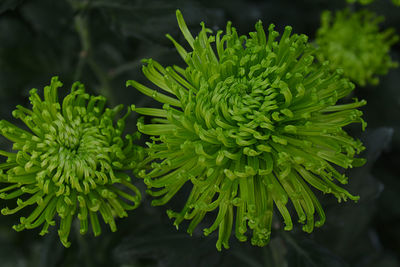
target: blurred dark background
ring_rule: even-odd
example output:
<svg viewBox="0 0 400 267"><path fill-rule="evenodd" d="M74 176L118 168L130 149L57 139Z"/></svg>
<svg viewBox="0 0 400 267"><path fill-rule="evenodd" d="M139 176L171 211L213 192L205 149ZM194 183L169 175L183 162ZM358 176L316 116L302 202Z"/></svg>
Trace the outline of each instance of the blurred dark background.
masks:
<svg viewBox="0 0 400 267"><path fill-rule="evenodd" d="M369 160L365 166L349 171L350 182L346 189L362 197L358 203L337 203L333 196L318 194L327 214L327 224L310 234L303 233L298 225L292 232L283 232L277 218L270 244L263 248L253 247L248 243L240 243L231 237L231 249L219 252L215 249L216 235L206 238L201 235L201 228L191 237L186 234L184 224L178 232L165 214L166 207L151 207L147 196L139 209L130 213L129 217L118 221L118 231L112 234L106 226L101 236L96 238L89 234L81 237L76 226L71 231L72 246L68 249L61 247L55 227L46 237L39 237L39 230L16 232L10 227L17 222L19 216L0 216L0 267L24 267L115 266L120 267L163 266L278 266L375 266L400 267L400 118L400 68L391 70L375 87L357 87L351 97L365 98L369 104L362 108L369 127L362 133L359 126L350 128L352 135L362 139L367 147L364 156ZM292 25L295 33L306 33L312 41L319 26L320 15L323 10L335 10L347 7L345 0L305 0L301 1L277 0L150 0L0 0L0 117L18 123L10 115L17 104L30 105L27 98L30 88L42 88L49 83L52 76L58 75L64 83L65 94L75 79L83 82L90 93L107 95L111 106L121 103L141 106L154 104L150 99L125 86L126 80L133 79L146 83L141 71L141 59L152 57L164 65L184 64L165 35L169 33L184 44L183 38L179 33L175 15L177 7L181 10L193 34L197 34L202 20L212 30L223 29L230 19L240 34L246 34L254 29L255 22L260 19L267 25L274 22L280 32L287 25ZM396 7L388 0L377 0L366 8L387 17L381 28L394 27L400 35L400 7ZM186 196L177 196L168 206L181 207ZM400 62L400 44L396 44L391 53L393 58ZM128 125L128 131L135 131L135 118L133 114ZM4 139L0 139L2 150L11 146ZM145 192L140 180L135 182ZM352 9L362 8L353 4Z"/></svg>

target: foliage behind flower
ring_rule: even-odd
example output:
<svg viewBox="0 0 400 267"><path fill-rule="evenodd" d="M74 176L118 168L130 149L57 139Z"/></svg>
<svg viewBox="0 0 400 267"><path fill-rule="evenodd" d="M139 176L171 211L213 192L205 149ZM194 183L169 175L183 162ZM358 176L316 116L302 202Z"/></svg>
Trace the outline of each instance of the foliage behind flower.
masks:
<svg viewBox="0 0 400 267"><path fill-rule="evenodd" d="M293 225L288 205L291 201L305 232L310 232L324 224L325 216L322 207L308 184L325 193L332 193L339 200L358 199L333 182L347 183L347 178L331 164L346 168L361 165L364 161L353 157L365 148L345 132L342 127L355 122L365 123L361 118L362 112L356 109L366 103L365 101L336 105L337 101L353 90L354 85L341 77L340 72L330 73L326 64L318 65L314 61L314 49L308 44L306 35L291 34L292 28L288 26L278 42L278 34L271 23L266 36L261 21L255 24L256 31L246 36L239 36L231 23L227 24L225 36L221 30L215 35L202 23L202 30L195 39L191 34L178 10L177 19L181 30L193 51L188 52L169 35L176 48L188 66L184 69L176 66L164 68L154 60L147 60L142 70L146 77L166 93L160 93L134 81L126 82L138 90L164 104L163 109L131 107L138 113L155 117L151 124L138 123L139 132L152 136L153 142L148 143L148 161L152 162L150 170L143 170L140 174L150 189L148 193L159 198L153 201L153 205L164 205L187 183L191 183L192 190L181 212L168 211L168 215L174 219L177 227L184 220L191 220L188 230L191 234L207 213L217 209L218 213L213 224L203 232L207 235L218 229L219 233L217 248L229 247L228 243L234 223L236 237L241 241L245 241L248 227L253 230L252 245L265 246L270 238L274 203L285 221L285 230L291 230Z"/></svg>
<svg viewBox="0 0 400 267"><path fill-rule="evenodd" d="M321 21L321 26L317 33L316 42L318 46L317 58L322 61L329 60L331 69L334 70L341 67L344 71L344 75L359 85L364 86L368 83L375 85L379 82L377 75L385 75L389 69L397 66L397 63L392 61L389 54L391 46L398 41L398 37L394 33L394 29L388 29L384 31L379 31L379 25L382 21L384 17L378 17L369 11L365 10L355 13L351 13L348 9L337 12L333 17L331 11L326 11L322 14Z"/></svg>
<svg viewBox="0 0 400 267"><path fill-rule="evenodd" d="M40 235L47 234L49 225L54 225L56 214L61 218L59 232L60 240L67 248L70 244L68 238L72 222L76 215L80 221L80 233L85 234L90 220L94 235L99 235L101 230L98 213L110 227L112 231L116 231L115 217L127 217L127 210L135 209L140 203L141 195L137 188L130 183L130 177L123 171L136 169L136 162L143 160L143 150L131 143L137 136L128 135L122 139L125 121L131 110L114 124L115 116L122 110L123 106L118 106L113 109L105 108L106 99L101 96L91 96L85 92L83 85L78 82L74 83L71 90L60 105L58 101L58 89L62 84L57 77L53 77L50 86L44 87L44 101L38 96L36 88L30 91L31 110L18 105L12 116L22 120L29 129L28 131L20 128L4 120L0 121L0 133L12 142L14 152L0 151L1 155L7 157L6 162L0 164L1 175L0 180L2 184L0 199L17 199L15 208L5 208L1 210L3 215L12 214L31 205L36 206L29 216L20 218L20 224L13 227L17 231L34 228L43 225ZM134 193L126 192L127 188Z"/></svg>

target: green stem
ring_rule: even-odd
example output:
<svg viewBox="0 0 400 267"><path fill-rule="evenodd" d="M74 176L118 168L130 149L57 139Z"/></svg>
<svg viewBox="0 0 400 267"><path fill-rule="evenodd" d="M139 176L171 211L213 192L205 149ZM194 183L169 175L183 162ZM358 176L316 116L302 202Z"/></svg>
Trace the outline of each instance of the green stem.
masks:
<svg viewBox="0 0 400 267"><path fill-rule="evenodd" d="M84 266L91 267L95 266L94 265L93 261L93 257L89 256L90 254L89 247L87 241L83 235L81 234L80 233L80 228L77 220L75 220L73 225L73 229L72 229L76 236L80 251L81 255L84 255L83 259L85 264Z"/></svg>
<svg viewBox="0 0 400 267"><path fill-rule="evenodd" d="M113 94L112 91L110 83L110 79L107 72L106 72L98 65L96 63L92 57L88 57L88 64L95 75L100 82L100 86L99 93L107 98L109 105L114 106L116 102Z"/></svg>
<svg viewBox="0 0 400 267"><path fill-rule="evenodd" d="M115 99L112 93L110 82L110 78L107 72L102 69L96 62L93 56L91 43L90 38L90 33L88 23L88 15L84 12L86 11L82 11L76 15L74 19L75 27L80 39L82 48L80 53L80 57L75 71L74 80L79 80L82 74L84 66L87 64L96 77L100 83L99 93L106 97L111 106L115 105Z"/></svg>
<svg viewBox="0 0 400 267"><path fill-rule="evenodd" d="M316 266L313 261L310 257L308 253L302 247L298 245L294 239L293 239L291 235L287 233L282 231L281 234L281 235L287 243L295 249L299 255L301 255L311 263L312 263L312 266Z"/></svg>
<svg viewBox="0 0 400 267"><path fill-rule="evenodd" d="M86 64L90 48L90 42L88 29L87 24L87 18L82 15L83 14L79 14L75 16L74 21L75 28L80 38L81 46L82 48L79 56L79 60L77 66L74 76L74 80L79 80L82 74L83 68Z"/></svg>

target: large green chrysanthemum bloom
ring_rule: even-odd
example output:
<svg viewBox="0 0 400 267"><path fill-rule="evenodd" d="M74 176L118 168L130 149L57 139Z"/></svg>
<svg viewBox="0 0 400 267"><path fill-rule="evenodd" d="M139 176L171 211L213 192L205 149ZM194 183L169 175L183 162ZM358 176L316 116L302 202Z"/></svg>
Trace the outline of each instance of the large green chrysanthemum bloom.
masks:
<svg viewBox="0 0 400 267"><path fill-rule="evenodd" d="M274 25L270 25L266 36L261 21L255 25L256 31L246 36L239 36L234 28L228 22L225 35L221 30L215 36L202 24L202 30L196 38L191 35L180 12L177 10L177 19L181 30L192 50L188 52L167 34L188 66L184 69L176 66L165 68L153 60L146 60L147 65L142 68L145 76L166 93L153 90L135 81L127 81L128 85L164 104L162 109L131 106L137 113L154 117L151 124L138 121L138 130L152 137L153 142L147 144L149 168L140 172L152 195L160 198L153 200L153 205L165 205L187 182L193 186L186 203L180 212L168 211L168 215L174 219L177 227L184 220L191 220L188 230L191 234L208 212L218 210L214 223L203 231L207 235L218 229L217 249L228 248L228 242L234 224L236 238L245 242L248 227L253 230L252 244L262 246L269 243L274 204L281 214L285 223L285 230L291 230L293 225L288 205L290 199L305 232L311 232L315 226L321 226L325 220L323 209L309 185L325 193L332 193L338 200L359 199L334 183L335 179L344 185L348 179L332 165L348 168L362 164L364 160L353 157L364 149L361 142L350 137L341 127L354 122L365 124L361 118L362 112L356 109L367 103L363 101L337 105L337 101L351 92L355 86L346 79L342 79L339 71L331 73L325 64L314 63L314 49L308 44L306 35L291 34L292 28L287 26L279 41Z"/></svg>
<svg viewBox="0 0 400 267"><path fill-rule="evenodd" d="M389 69L397 66L397 63L392 61L389 54L391 46L398 41L398 37L394 33L394 29L388 29L384 31L379 31L379 25L382 21L384 17L378 17L366 10L355 13L346 10L338 11L333 17L331 11L325 11L321 17L321 26L317 33L316 42L318 46L317 58L322 61L328 60L330 68L334 70L338 68L342 68L345 76L359 85L364 86L369 83L375 85L379 82L377 75L386 75Z"/></svg>
<svg viewBox="0 0 400 267"><path fill-rule="evenodd" d="M76 215L80 221L80 233L85 234L90 220L94 235L98 236L101 232L98 216L98 212L114 232L116 229L115 217L127 217L127 210L135 209L140 204L141 196L137 188L130 183L130 178L124 171L134 169L144 156L142 148L135 146L132 142L138 135L128 135L122 138L126 118L130 112L130 108L125 116L115 122L115 116L123 109L122 104L113 109L105 108L106 99L101 96L91 96L85 92L83 85L78 82L74 83L70 93L64 99L61 105L58 101L58 88L63 84L54 76L50 85L44 88L44 101L38 96L36 88L30 91L31 110L18 105L12 116L21 120L29 129L22 129L4 120L0 121L0 134L13 142L13 152L0 151L0 155L7 157L6 162L0 164L0 180L1 184L0 199L18 199L16 208L5 208L0 211L4 215L13 214L29 206L36 206L28 217L20 217L20 224L13 226L15 230L31 229L43 225L40 235L47 234L49 225L54 225L56 214L61 218L58 232L62 243L67 247L71 244L68 241L71 225Z"/></svg>

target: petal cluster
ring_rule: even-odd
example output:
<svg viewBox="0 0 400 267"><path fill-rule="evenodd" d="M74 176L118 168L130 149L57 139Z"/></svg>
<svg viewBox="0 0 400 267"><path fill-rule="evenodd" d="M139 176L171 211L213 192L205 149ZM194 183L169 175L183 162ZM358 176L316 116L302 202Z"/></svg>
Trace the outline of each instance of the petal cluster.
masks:
<svg viewBox="0 0 400 267"><path fill-rule="evenodd" d="M345 76L357 84L363 86L367 84L377 85L379 81L377 75L385 75L389 69L397 66L397 63L392 61L389 54L391 46L398 41L399 37L394 34L394 29L388 29L380 32L379 25L383 20L383 17L379 17L372 13L366 10L353 13L347 9L338 12L334 15L329 11L325 11L321 17L321 26L317 33L316 42L318 46L317 58L322 61L328 60L330 68L334 70L338 68L342 68Z"/></svg>
<svg viewBox="0 0 400 267"><path fill-rule="evenodd" d="M112 231L116 230L115 217L127 217L127 211L135 208L140 204L141 195L137 188L130 183L130 178L124 171L135 169L144 156L142 148L135 146L132 142L138 135L129 135L122 137L126 118L130 112L130 108L124 117L116 120L116 115L123 109L122 104L113 109L105 108L106 100L103 96L92 96L86 93L83 85L78 82L74 83L70 92L60 104L58 100L58 89L62 84L57 77L53 77L50 85L44 88L44 97L42 101L35 88L30 91L31 110L18 105L12 116L21 120L27 127L21 128L5 120L0 121L0 134L13 142L12 152L0 151L0 155L6 157L6 161L0 164L0 199L16 199L16 206L12 208L7 207L1 210L2 215L13 214L25 208L32 212L26 217L20 217L20 223L12 228L18 231L44 226L40 235L47 234L49 225L55 225L59 216L60 219L59 234L61 242L67 247L71 244L68 239L73 219L78 216L82 235L88 231L90 221L94 235L99 235L101 230L98 214L100 214L105 223L109 224Z"/></svg>
<svg viewBox="0 0 400 267"><path fill-rule="evenodd" d="M363 164L364 160L353 157L364 149L361 142L351 137L341 128L352 123L361 123L364 129L366 124L361 118L362 112L356 109L364 105L366 101L357 101L346 104L337 104L338 100L349 94L354 88L353 84L342 77L340 71L331 72L327 64L318 64L314 59L315 50L309 45L306 35L292 34L292 28L288 26L280 37L271 24L265 34L261 20L255 24L256 31L242 37L228 22L225 33L218 31L215 35L202 23L202 29L197 37L192 36L181 14L177 11L178 24L190 47L188 51L168 35L187 66L183 68L176 66L165 68L153 60L146 60L142 72L159 90L154 90L135 81L127 81L128 85L164 104L162 109L131 106L133 110L140 114L152 117L151 123L138 122L139 131L151 137L152 141L147 143L148 167L139 173L149 188L148 192L155 197L153 205L164 205L186 184L191 184L191 191L181 211L167 211L177 227L184 220L190 221L187 232L191 233L209 212L216 211L214 223L203 231L206 236L218 229L217 249L228 248L232 229L239 241L247 241L248 229L252 230L252 245L263 246L269 243L274 206L280 212L285 224L284 230L291 230L293 226L291 210L295 211L304 231L309 232L325 223L324 211L310 186L325 193L332 193L338 200L359 199L335 183L347 184L347 177L339 172L336 167L348 168Z"/></svg>

